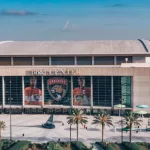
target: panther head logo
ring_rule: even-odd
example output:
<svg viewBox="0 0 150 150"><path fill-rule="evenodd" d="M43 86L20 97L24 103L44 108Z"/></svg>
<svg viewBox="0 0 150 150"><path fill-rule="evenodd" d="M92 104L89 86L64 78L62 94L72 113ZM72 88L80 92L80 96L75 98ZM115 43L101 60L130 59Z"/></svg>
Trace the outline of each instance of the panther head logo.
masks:
<svg viewBox="0 0 150 150"><path fill-rule="evenodd" d="M66 79L62 78L52 78L48 80L47 83L47 88L50 95L53 99L57 101L61 101L64 96L66 95L68 88L68 81Z"/></svg>

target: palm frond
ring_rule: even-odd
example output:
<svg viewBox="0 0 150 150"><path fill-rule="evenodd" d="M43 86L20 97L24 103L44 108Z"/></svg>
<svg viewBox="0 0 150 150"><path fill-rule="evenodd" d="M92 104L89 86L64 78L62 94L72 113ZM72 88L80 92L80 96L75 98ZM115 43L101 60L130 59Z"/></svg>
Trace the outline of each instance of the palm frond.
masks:
<svg viewBox="0 0 150 150"><path fill-rule="evenodd" d="M104 125L102 126L108 125L109 126L113 126L112 119L110 115L103 111L100 112L100 113L94 116L94 120L93 120L92 124L99 125Z"/></svg>
<svg viewBox="0 0 150 150"><path fill-rule="evenodd" d="M82 124L82 125L87 123L89 121L87 120L88 118L84 116L84 112L82 110L78 109L74 109L72 113L72 116L68 116L67 119L68 120L67 123L70 124Z"/></svg>
<svg viewBox="0 0 150 150"><path fill-rule="evenodd" d="M127 112L123 117L124 117L123 122L124 123L128 126L131 124L132 125L140 126L141 124L139 123L143 121L139 120L139 115L136 115L134 112L130 111L131 112Z"/></svg>
<svg viewBox="0 0 150 150"><path fill-rule="evenodd" d="M0 130L5 130L6 126L5 122L4 121L0 121Z"/></svg>

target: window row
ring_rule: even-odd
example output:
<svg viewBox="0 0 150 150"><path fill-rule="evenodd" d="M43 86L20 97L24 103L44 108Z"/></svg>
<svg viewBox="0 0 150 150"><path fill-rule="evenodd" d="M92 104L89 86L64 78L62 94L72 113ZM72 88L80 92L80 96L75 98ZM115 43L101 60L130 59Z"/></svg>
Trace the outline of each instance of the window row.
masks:
<svg viewBox="0 0 150 150"><path fill-rule="evenodd" d="M42 84L42 77L38 76L35 77L31 76L24 76L24 85L23 85L22 77L4 77L4 83L5 91L4 89L5 97L5 104L8 105L11 103L13 105L22 105L23 94L24 96L24 105L42 105L44 102L44 105L61 105L70 106L73 99L73 105L86 106L91 106L91 101L93 98L93 106L106 106L110 107L116 104L120 104L122 99L126 107L131 107L131 80L129 76L124 77L118 76L112 78L111 76L96 76L92 77L93 83L93 90L91 87L91 76L74 76L71 80L70 76L55 77L57 76L44 76ZM2 77L0 77L0 104L2 104L2 98L3 100L2 91Z"/></svg>
<svg viewBox="0 0 150 150"><path fill-rule="evenodd" d="M14 58L8 57L0 57L0 66L8 66L12 65L17 66L40 65L76 65L92 65L94 62L94 65L114 65L115 63L115 57L111 56L103 57L98 56L96 57L95 55L94 60L92 64L92 57L76 57L76 59L75 61L75 57L50 57L52 58L46 57L33 57L35 58L29 57L12 57ZM132 61L132 57L130 56L117 56L116 59L116 65L121 65L119 64L124 63L126 62L131 63Z"/></svg>

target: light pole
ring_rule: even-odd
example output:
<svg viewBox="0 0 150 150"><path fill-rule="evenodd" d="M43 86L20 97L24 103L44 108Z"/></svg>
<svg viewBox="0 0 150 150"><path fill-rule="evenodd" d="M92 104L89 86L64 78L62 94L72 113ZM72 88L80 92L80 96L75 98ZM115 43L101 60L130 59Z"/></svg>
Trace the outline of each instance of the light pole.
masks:
<svg viewBox="0 0 150 150"><path fill-rule="evenodd" d="M70 143L71 141L71 125L73 124L70 124Z"/></svg>
<svg viewBox="0 0 150 150"><path fill-rule="evenodd" d="M70 143L71 141L71 132L72 128L71 127L73 123L71 121L70 123ZM70 108L70 117L72 113L72 108Z"/></svg>
<svg viewBox="0 0 150 150"><path fill-rule="evenodd" d="M10 140L12 140L12 132L11 119L11 110L12 112L11 103L11 79L10 81L10 87L9 91L10 95L9 94L10 98L9 96L10 104Z"/></svg>
<svg viewBox="0 0 150 150"><path fill-rule="evenodd" d="M122 109L123 101L125 100L121 99L120 98L121 104L121 140L123 143L123 123L122 116L123 114Z"/></svg>

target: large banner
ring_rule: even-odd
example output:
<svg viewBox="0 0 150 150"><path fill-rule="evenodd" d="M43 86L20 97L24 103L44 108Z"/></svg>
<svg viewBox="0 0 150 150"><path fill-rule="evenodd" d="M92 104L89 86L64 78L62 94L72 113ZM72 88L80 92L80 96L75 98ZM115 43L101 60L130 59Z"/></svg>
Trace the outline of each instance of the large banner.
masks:
<svg viewBox="0 0 150 150"><path fill-rule="evenodd" d="M77 76L73 77L73 105L88 106L90 106L91 100L91 81L89 76L83 77L84 76L79 77L75 77Z"/></svg>
<svg viewBox="0 0 150 150"><path fill-rule="evenodd" d="M24 91L25 101L25 105L42 105L42 83L41 78L40 76L36 77L32 77L26 76L24 78L24 87L25 87Z"/></svg>
<svg viewBox="0 0 150 150"><path fill-rule="evenodd" d="M70 105L71 99L71 81L70 83L71 77L44 77L44 100L45 98L44 103L46 105Z"/></svg>

